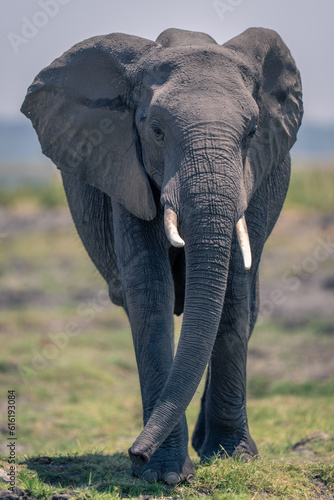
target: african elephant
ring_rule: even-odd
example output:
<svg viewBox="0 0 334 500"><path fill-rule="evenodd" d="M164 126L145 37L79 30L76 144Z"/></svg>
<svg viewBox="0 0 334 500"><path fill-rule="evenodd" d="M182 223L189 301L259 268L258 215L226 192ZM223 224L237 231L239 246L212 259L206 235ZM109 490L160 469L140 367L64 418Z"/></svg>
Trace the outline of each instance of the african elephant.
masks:
<svg viewBox="0 0 334 500"><path fill-rule="evenodd" d="M290 174L290 154L302 117L302 97L300 76L290 52L276 32L261 28L251 28L221 46L207 34L169 28L154 41L119 33L90 38L76 45L38 74L27 94L21 109L36 129L43 151L60 168L72 217L88 254L108 284L112 302L125 308L131 325L142 395L144 429L129 450L133 475L153 482L161 480L171 484L191 479L194 471L188 452L188 433L185 412L208 365L205 389L192 443L202 460L216 454L246 457L256 456L258 451L249 431L246 409L246 369L247 343L255 324L258 310L258 269L263 246L280 213L288 187ZM174 356L173 313L184 315L179 343Z"/></svg>

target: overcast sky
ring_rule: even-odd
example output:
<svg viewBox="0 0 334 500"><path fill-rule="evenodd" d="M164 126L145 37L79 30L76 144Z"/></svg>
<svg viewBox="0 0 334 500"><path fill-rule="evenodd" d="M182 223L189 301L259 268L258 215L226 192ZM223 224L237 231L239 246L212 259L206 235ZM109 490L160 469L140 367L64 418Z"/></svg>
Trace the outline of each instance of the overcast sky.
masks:
<svg viewBox="0 0 334 500"><path fill-rule="evenodd" d="M222 43L252 26L260 26L275 29L289 47L302 75L305 111L304 120L308 123L334 123L334 0L160 0L2 0L2 13L0 21L1 58L0 101L0 118L20 119L19 109L27 88L39 71L77 42L94 35L121 32L135 35L154 40L165 28L173 27L206 32L215 38L218 43Z"/></svg>

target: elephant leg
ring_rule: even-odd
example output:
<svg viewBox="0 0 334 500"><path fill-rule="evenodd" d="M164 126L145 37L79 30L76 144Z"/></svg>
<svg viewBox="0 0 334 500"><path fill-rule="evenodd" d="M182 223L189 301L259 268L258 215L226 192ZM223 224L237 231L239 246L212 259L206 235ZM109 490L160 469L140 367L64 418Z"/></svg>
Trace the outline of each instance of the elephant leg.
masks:
<svg viewBox="0 0 334 500"><path fill-rule="evenodd" d="M229 276L222 316L208 371L205 389L201 404L201 409L192 439L193 446L201 458L209 457L216 453L232 455L253 456L258 454L256 446L249 433L246 406L246 369L248 341L255 326L259 308L259 276L258 269L264 244L276 223L284 201L288 187L290 175L290 158L288 154L282 163L273 168L268 182L262 185L250 202L247 212L247 222L251 245L253 262L251 271L245 274L235 238L232 245L232 257L230 261Z"/></svg>
<svg viewBox="0 0 334 500"><path fill-rule="evenodd" d="M143 407L144 426L148 420L168 377L174 356L174 325L173 321L174 301L174 285L169 261L165 235L161 229L163 225L159 213L155 220L146 222L133 216L118 204L113 204L115 239L115 248L123 291L125 308L130 321L139 375ZM193 466L188 454L188 433L185 414L165 441L152 456L149 463L143 467L132 466L132 474L152 482L161 480L173 484L186 480L193 472Z"/></svg>
<svg viewBox="0 0 334 500"><path fill-rule="evenodd" d="M259 300L258 267L265 237L263 233L260 243L253 252L253 264L251 272L244 272L236 238L233 242L232 249L233 256L230 261L229 276L222 315L212 355L208 368L206 384L201 403L201 408L192 439L192 445L203 460L209 458L215 454L234 456L238 454L244 456L253 456L258 454L256 446L249 433L246 406L246 370L248 341L255 325L258 312Z"/></svg>
<svg viewBox="0 0 334 500"><path fill-rule="evenodd" d="M114 238L113 229L111 198L99 190L77 179L72 175L62 172L63 184L74 223L84 246L92 261L108 285L110 298L114 304L123 306L123 299L113 242Z"/></svg>
<svg viewBox="0 0 334 500"><path fill-rule="evenodd" d="M217 385L214 377L218 377L218 383L225 374L217 372L213 365L217 366L220 369L225 357L230 358L229 351L234 348L239 349L236 341L234 346L224 332L224 328L222 328L222 323L226 326L224 313L217 337L214 349L214 354L208 367L204 392L201 401L201 406L199 415L192 438L192 446L197 452L199 456L207 456L202 448L207 434L206 426L210 424L211 416L207 421L207 409L208 393L212 395L213 386ZM253 281L253 287L251 295L251 299L249 321L248 329L246 330L245 337L249 339L255 325L258 312L259 302L259 280L257 272ZM247 349L247 341L239 341L243 358L245 358L245 349ZM240 357L239 359L243 365L247 361ZM223 451L219 444L219 450L216 450L215 453ZM241 395L244 390L243 384L241 384ZM229 370L227 364L225 372ZM218 392L222 387L217 387ZM234 330L230 322L232 332ZM211 395L211 399L215 397Z"/></svg>
<svg viewBox="0 0 334 500"><path fill-rule="evenodd" d="M245 295L242 299L228 297L225 302L224 308L208 372L205 392L202 401L200 414L193 438L193 444L201 459L205 460L216 454L232 456L240 455L245 458L259 454L257 448L249 433L246 406L246 375L247 347L251 324L254 322L251 312L249 295Z"/></svg>

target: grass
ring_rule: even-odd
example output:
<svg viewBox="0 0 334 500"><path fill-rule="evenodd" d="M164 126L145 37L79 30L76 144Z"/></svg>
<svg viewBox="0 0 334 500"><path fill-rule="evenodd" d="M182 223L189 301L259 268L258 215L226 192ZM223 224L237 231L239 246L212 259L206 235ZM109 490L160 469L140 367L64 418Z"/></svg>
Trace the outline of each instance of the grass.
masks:
<svg viewBox="0 0 334 500"><path fill-rule="evenodd" d="M167 488L159 484L147 484L140 480L130 479L126 473L128 459L122 454L109 455L98 453L90 454L76 454L48 457L37 457L25 459L19 474L22 487L31 491L40 498L48 498L55 490L54 484L58 484L58 491L68 493L77 499L137 498L142 495L148 495L152 498L198 498L204 496L215 499L237 499L264 498L311 499L318 498L325 484L333 481L334 467L330 466L303 464L298 465L281 461L274 462L268 459L263 459L245 464L228 458L222 463L221 459L212 459L210 463L196 468L196 481L191 485L185 485L174 488Z"/></svg>
<svg viewBox="0 0 334 500"><path fill-rule="evenodd" d="M130 330L123 311L110 305L106 298L104 285L81 246L72 227L41 232L29 231L2 239L0 246L0 413L5 417L7 412L7 390L16 390L17 428L16 461L17 487L28 490L38 499L48 499L54 494L66 493L73 499L95 499L108 500L118 498L201 498L250 500L255 499L326 499L334 497L334 408L333 393L334 323L332 318L321 317L287 326L278 320L265 319L259 323L250 342L248 375L248 412L251 431L260 451L261 459L246 463L228 459L214 459L208 464L200 464L194 450L189 449L197 471L194 484L169 487L161 484L151 485L130 476L130 463L126 451L142 428L140 393ZM33 210L61 206L64 200L55 196L56 202L43 201L47 195L29 188L21 199L17 190L1 205L14 212L18 207L33 206ZM321 195L316 194L315 183L300 195L297 188L288 199L288 207L319 207ZM7 423L3 417L0 422L0 469L8 470ZM187 411L190 435L195 425L203 387L202 383ZM330 189L333 174L322 171L318 174L325 191ZM299 171L292 177L292 187L299 182L304 173ZM328 210L332 200L322 196L324 210ZM61 191L60 186L47 186L51 190ZM176 330L180 329L180 320L176 319ZM0 490L8 487L0 481ZM307 198L313 190L312 201Z"/></svg>
<svg viewBox="0 0 334 500"><path fill-rule="evenodd" d="M29 204L40 207L53 208L59 206L65 205L66 199L64 192L59 182L53 182L49 184L33 185L21 185L8 188L0 188L0 207L12 208L18 205Z"/></svg>
<svg viewBox="0 0 334 500"><path fill-rule="evenodd" d="M310 210L333 211L334 170L334 167L326 167L317 166L307 169L302 167L296 168L292 168L291 180L287 197L285 204L285 208L298 208Z"/></svg>
<svg viewBox="0 0 334 500"><path fill-rule="evenodd" d="M299 208L313 210L332 211L333 207L334 171L333 166L323 166L320 164L312 167L308 166L307 168L300 165L293 165L289 190L285 204L286 208ZM51 208L66 205L66 198L60 181L47 184L18 186L10 188L0 188L0 207L14 207L19 204L26 203L41 207Z"/></svg>
<svg viewBox="0 0 334 500"><path fill-rule="evenodd" d="M231 498L242 499L261 498L320 498L320 488L334 495L334 459L333 384L332 380L291 382L288 374L276 381L269 372L266 378L250 372L248 387L249 423L262 458L247 464L238 461L215 459L208 465L201 465L192 449L191 454L196 466L196 481L191 485L182 485L172 489L163 485L151 485L130 477L130 462L125 452L141 429L141 412L139 388L129 327L121 310L110 306L100 311L90 323L80 323L76 309L57 310L62 322L56 323L56 310L31 311L22 328L23 311L18 311L17 318L9 313L2 321L6 327L0 338L3 347L0 374L1 400L5 402L7 389L16 390L18 450L18 487L32 491L37 498L49 498L52 493L65 491L74 498L137 498L148 494L152 498L197 498L203 495L218 499ZM258 328L251 342L250 352L262 348L265 352L280 338L286 349L293 346L298 332L288 336L277 324L267 323ZM195 426L202 386L187 411L190 433ZM63 325L79 321L80 332L61 345ZM334 349L334 338L325 335L320 340L326 342L327 349ZM58 347L49 359L51 345L55 345L48 333L58 340ZM5 341L11 324L14 332L10 343ZM0 468L8 468L5 453ZM7 431L4 425L1 431L6 438ZM313 337L310 330L306 337ZM40 320L34 323L34 315Z"/></svg>

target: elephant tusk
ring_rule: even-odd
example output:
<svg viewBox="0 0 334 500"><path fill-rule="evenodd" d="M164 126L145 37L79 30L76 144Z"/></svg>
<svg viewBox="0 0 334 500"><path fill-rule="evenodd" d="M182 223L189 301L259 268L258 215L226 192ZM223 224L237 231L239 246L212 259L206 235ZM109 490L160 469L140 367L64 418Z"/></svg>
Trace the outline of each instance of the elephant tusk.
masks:
<svg viewBox="0 0 334 500"><path fill-rule="evenodd" d="M239 220L236 225L237 236L240 247L242 253L244 264L245 269L248 270L251 268L252 262L252 258L250 245L247 227L246 222L244 214Z"/></svg>
<svg viewBox="0 0 334 500"><path fill-rule="evenodd" d="M164 224L166 235L170 243L175 247L182 248L185 244L184 240L179 235L177 227L177 215L173 209L169 206L165 204L164 217Z"/></svg>

